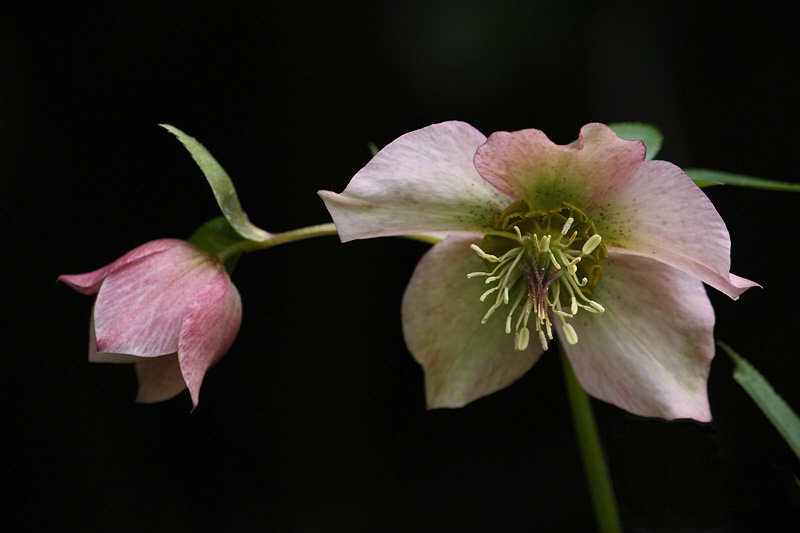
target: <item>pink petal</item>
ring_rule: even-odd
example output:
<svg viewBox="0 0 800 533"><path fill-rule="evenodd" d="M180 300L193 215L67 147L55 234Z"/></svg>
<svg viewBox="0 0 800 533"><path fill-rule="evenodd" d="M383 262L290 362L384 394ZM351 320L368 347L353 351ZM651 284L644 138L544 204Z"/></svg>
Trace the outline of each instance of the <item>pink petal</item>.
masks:
<svg viewBox="0 0 800 533"><path fill-rule="evenodd" d="M228 276L223 270L213 278L195 294L187 308L181 324L178 348L178 357L183 378L189 389L194 407L199 403L199 392L205 372L225 354L233 343L241 324L242 312L240 295Z"/></svg>
<svg viewBox="0 0 800 533"><path fill-rule="evenodd" d="M614 179L615 188L595 197L595 208L586 213L597 222L598 230L605 239L610 252L625 254L634 254L655 259L680 270L706 283L734 299L747 289L758 284L729 273L731 245L728 231L722 219L708 198L679 167L664 161L649 161L644 163L627 179Z"/></svg>
<svg viewBox="0 0 800 533"><path fill-rule="evenodd" d="M578 334L578 343L574 345L565 344L566 353L582 386L591 395L638 415L665 418L692 418L703 422L711 419L706 387L710 364L714 354L713 328L714 313L702 283L691 276L658 262L637 256L624 255L611 257L606 264L605 274L593 297L607 309L601 316L580 311L570 322Z"/></svg>
<svg viewBox="0 0 800 533"><path fill-rule="evenodd" d="M183 315L196 292L219 273L219 267L212 259L188 243L174 240L171 247L137 261L128 263L111 271L102 284L95 304L94 317L98 352L121 353L140 356L158 356L176 352L178 348L178 336Z"/></svg>
<svg viewBox="0 0 800 533"><path fill-rule="evenodd" d="M96 363L135 363L136 372L139 386L136 401L142 403L153 403L168 400L186 389L186 384L182 375L176 353L157 357L142 357L117 353L97 352L94 325L94 319L90 318L90 348L89 361Z"/></svg>
<svg viewBox="0 0 800 533"><path fill-rule="evenodd" d="M433 125L403 135L385 147L361 170L356 174L341 194L324 191L319 192L332 216L342 241L381 236L456 231L479 231L492 212L504 209L512 200L484 181L475 170L472 160L476 150L486 139L481 133L467 123L451 121Z"/></svg>
<svg viewBox="0 0 800 533"><path fill-rule="evenodd" d="M67 284L75 290L83 294L89 295L98 292L102 281L111 273L131 263L171 248L179 241L172 239L162 239L149 242L134 249L112 263L94 271L88 273L71 275L61 275L57 279Z"/></svg>
<svg viewBox="0 0 800 533"><path fill-rule="evenodd" d="M182 375L177 353L148 358L137 358L136 367L136 372L139 385L136 401L140 403L155 403L171 399L186 389L186 384Z"/></svg>
<svg viewBox="0 0 800 533"><path fill-rule="evenodd" d="M590 205L596 196L615 185L608 182L610 176L622 179L636 170L645 158L645 149L641 141L624 141L605 125L595 123L584 126L577 141L567 145L556 145L542 131L530 129L513 132L497 132L490 135L486 143L477 150L474 160L475 167L485 180L509 195L528 200L530 208L547 210L559 207L565 200L583 209Z"/></svg>
<svg viewBox="0 0 800 533"><path fill-rule="evenodd" d="M582 128L578 141L566 146L555 145L539 130L494 133L475 155L476 168L486 180L507 193L526 199L533 209L554 209L564 201L574 204L593 220L607 247L621 253L636 254L656 259L692 275L735 299L748 288L758 284L730 274L730 239L723 221L704 193L676 166L663 161L644 161L644 146L638 141L625 141L603 124L589 124Z"/></svg>
<svg viewBox="0 0 800 533"><path fill-rule="evenodd" d="M125 354L100 352L97 352L96 345L96 338L94 322L94 305L90 317L89 348L89 354L88 361L94 363L134 363L140 359L139 357Z"/></svg>
<svg viewBox="0 0 800 533"><path fill-rule="evenodd" d="M476 399L507 387L530 369L543 351L537 341L523 352L515 352L513 334L504 333L505 313L500 309L482 326L481 320L490 306L489 302L480 302L479 297L487 288L480 278L467 279L468 272L485 270L486 266L468 246L480 241L480 234L470 238L451 237L433 246L419 262L405 293L402 306L404 336L409 350L424 369L427 403L429 408L460 407Z"/></svg>

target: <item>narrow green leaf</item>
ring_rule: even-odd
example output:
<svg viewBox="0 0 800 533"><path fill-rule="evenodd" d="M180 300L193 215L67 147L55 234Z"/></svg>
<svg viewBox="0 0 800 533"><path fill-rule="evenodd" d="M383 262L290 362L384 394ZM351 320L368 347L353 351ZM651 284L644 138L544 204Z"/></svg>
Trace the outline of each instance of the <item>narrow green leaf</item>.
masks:
<svg viewBox="0 0 800 533"><path fill-rule="evenodd" d="M683 171L700 187L704 187L716 185L728 185L778 191L800 192L800 184L764 179L750 176L700 168L687 168Z"/></svg>
<svg viewBox="0 0 800 533"><path fill-rule="evenodd" d="M646 150L646 160L650 160L654 158L660 150L663 142L663 136L659 129L654 126L648 124L632 122L623 122L619 123L613 123L607 125L620 137L627 140L640 140L645 144Z"/></svg>
<svg viewBox="0 0 800 533"><path fill-rule="evenodd" d="M759 372L742 357L723 342L717 341L718 345L727 353L734 363L735 367L733 377L743 388L774 426L797 456L800 459L800 419L788 404L777 394L773 388Z"/></svg>
<svg viewBox="0 0 800 533"><path fill-rule="evenodd" d="M269 238L270 234L251 223L242 209L232 181L226 172L202 144L192 137L175 127L167 124L161 124L162 127L173 133L186 148L202 171L211 187L222 213L236 232L247 240L261 242Z"/></svg>

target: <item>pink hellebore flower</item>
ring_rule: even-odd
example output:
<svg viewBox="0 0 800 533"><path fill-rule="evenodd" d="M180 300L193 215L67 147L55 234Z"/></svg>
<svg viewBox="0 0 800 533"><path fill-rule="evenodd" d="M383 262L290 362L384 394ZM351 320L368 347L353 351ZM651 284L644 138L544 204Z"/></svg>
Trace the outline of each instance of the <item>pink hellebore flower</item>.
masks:
<svg viewBox="0 0 800 533"><path fill-rule="evenodd" d="M241 322L241 298L221 263L213 256L201 251L188 242L172 239L161 239L139 246L109 265L87 274L63 275L58 278L82 294L97 294L90 326L90 345L89 360L93 362L135 362L139 384L137 401L147 403L169 399L188 387L194 408L198 403L199 392L205 372L223 356L233 343Z"/></svg>
<svg viewBox="0 0 800 533"><path fill-rule="evenodd" d="M582 387L591 395L642 416L711 420L706 386L713 350L714 312L703 286L703 281L734 299L755 283L730 274L730 241L727 229L711 202L680 168L665 161L646 161L643 142L622 140L607 126L595 123L582 127L578 141L556 146L539 129L493 133L488 139L466 122L444 122L403 135L381 150L350 182L342 194L320 191L343 241L384 236L418 234L445 236L421 259L405 292L402 307L404 333L408 348L424 369L429 407L459 407L511 384L532 367L557 333Z"/></svg>

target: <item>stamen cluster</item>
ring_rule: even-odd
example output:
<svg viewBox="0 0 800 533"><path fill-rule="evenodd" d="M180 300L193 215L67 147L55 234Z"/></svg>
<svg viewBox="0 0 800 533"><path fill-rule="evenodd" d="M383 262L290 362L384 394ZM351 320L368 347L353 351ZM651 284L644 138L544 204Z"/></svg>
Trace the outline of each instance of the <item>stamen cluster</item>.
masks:
<svg viewBox="0 0 800 533"><path fill-rule="evenodd" d="M493 269L468 273L469 278L484 276L486 285L495 284L481 295L480 302L495 294L495 300L481 320L484 325L501 306L509 306L505 322L505 332L510 335L513 323L515 349L521 351L528 348L531 332L528 326L532 315L535 332L543 348L547 349L549 341L553 339L551 313L562 321L562 330L568 343L573 344L579 342L575 329L566 321L582 310L601 315L605 310L603 306L590 298L602 275L603 268L599 261L608 257L600 235L596 231L593 223L576 207L567 203L551 211L530 211L525 200L520 200L501 213L496 213L490 221L491 227L480 245L470 246Z"/></svg>

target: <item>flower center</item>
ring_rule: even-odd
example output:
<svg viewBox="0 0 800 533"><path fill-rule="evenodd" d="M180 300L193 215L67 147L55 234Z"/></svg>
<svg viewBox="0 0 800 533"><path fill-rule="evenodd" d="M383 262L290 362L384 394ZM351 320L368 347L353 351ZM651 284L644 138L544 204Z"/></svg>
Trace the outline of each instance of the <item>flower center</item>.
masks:
<svg viewBox="0 0 800 533"><path fill-rule="evenodd" d="M608 257L605 247L591 220L575 206L564 202L561 207L548 211L530 210L525 200L518 200L500 213L494 213L488 222L489 229L480 244L470 246L488 265L487 271L470 272L467 277L485 277L485 284L492 286L479 297L482 302L492 295L496 298L481 321L484 325L494 313L504 306L508 306L505 327L506 334L515 331L515 349L521 351L528 347L531 334L528 324L533 320L533 327L544 350L553 338L551 315L561 320L566 341L571 344L579 342L575 330L567 321L582 310L601 315L605 308L590 298L603 275L603 267L600 262Z"/></svg>

